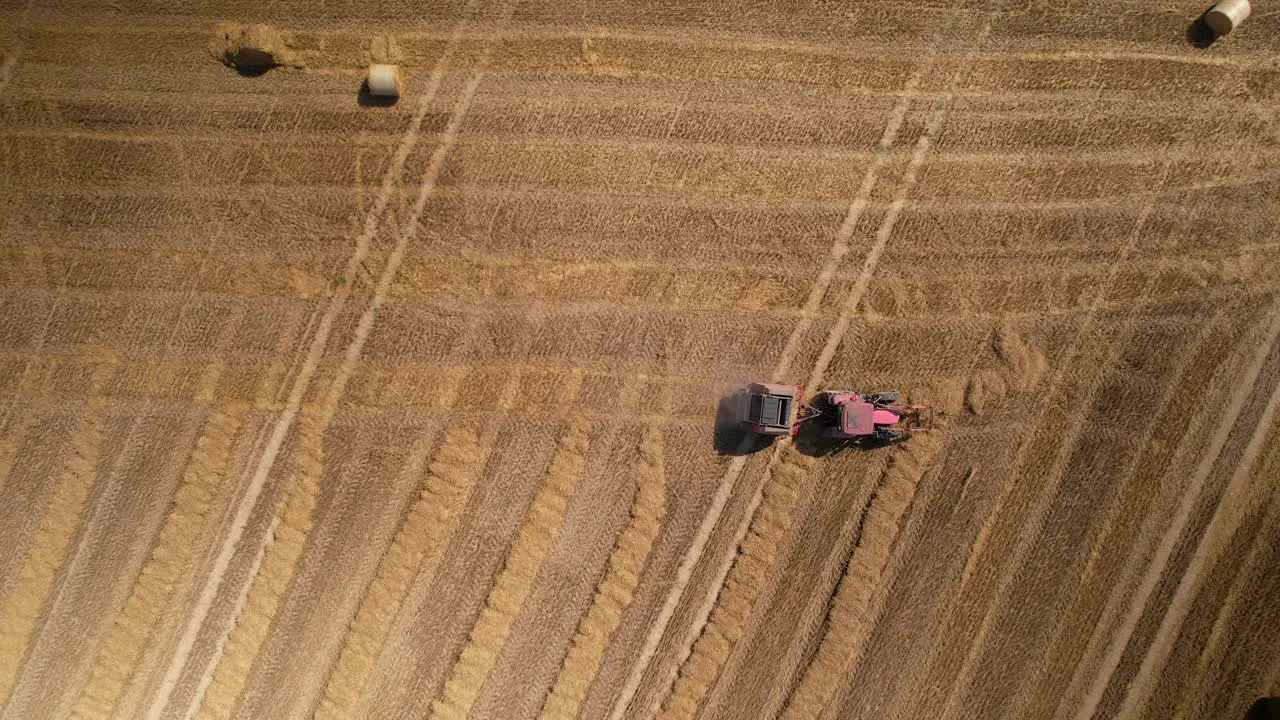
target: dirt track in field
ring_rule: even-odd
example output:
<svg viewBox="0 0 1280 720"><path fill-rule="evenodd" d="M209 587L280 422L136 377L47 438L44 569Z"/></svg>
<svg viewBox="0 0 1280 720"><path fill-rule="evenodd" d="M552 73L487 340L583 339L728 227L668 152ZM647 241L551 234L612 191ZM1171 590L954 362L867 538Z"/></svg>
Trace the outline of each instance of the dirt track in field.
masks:
<svg viewBox="0 0 1280 720"><path fill-rule="evenodd" d="M180 11L146 0L108 4L9 3L0 15L0 718L432 717L437 718L1237 718L1260 696L1280 694L1280 422L1280 15L1259 5L1238 32L1203 50L1185 36L1198 4L905 4L488 2L381 6L209 3ZM716 452L718 401L756 378L862 390L896 389L939 409L939 429L897 448L813 456L787 440L746 456ZM300 66L244 78L212 58L208 44L221 21L268 22L281 30ZM392 107L360 107L355 93L374 38L389 34L406 74L406 95Z"/></svg>

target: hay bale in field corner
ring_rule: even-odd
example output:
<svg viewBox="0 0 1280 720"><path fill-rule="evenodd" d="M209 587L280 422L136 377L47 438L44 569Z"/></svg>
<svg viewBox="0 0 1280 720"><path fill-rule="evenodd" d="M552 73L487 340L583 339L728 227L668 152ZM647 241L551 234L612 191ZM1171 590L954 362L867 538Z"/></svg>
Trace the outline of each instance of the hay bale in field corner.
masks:
<svg viewBox="0 0 1280 720"><path fill-rule="evenodd" d="M280 32L270 25L224 22L219 25L215 36L209 48L214 57L243 75L259 75L277 66L298 66L297 54L293 52Z"/></svg>

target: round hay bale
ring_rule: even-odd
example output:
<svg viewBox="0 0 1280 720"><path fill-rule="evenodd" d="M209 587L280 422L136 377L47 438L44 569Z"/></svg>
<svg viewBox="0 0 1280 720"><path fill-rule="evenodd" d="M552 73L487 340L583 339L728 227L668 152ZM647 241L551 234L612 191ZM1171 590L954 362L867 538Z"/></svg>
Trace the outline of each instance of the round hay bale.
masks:
<svg viewBox="0 0 1280 720"><path fill-rule="evenodd" d="M402 78L398 66L389 64L375 64L370 66L367 76L367 86L370 93L375 97L394 98L399 97L402 92Z"/></svg>
<svg viewBox="0 0 1280 720"><path fill-rule="evenodd" d="M241 73L251 75L261 74L274 67L294 64L294 56L280 32L266 24L255 24L222 23L209 49L217 59Z"/></svg>
<svg viewBox="0 0 1280 720"><path fill-rule="evenodd" d="M1222 0L1205 14L1204 21L1217 35L1226 35L1247 18L1251 11L1249 0Z"/></svg>

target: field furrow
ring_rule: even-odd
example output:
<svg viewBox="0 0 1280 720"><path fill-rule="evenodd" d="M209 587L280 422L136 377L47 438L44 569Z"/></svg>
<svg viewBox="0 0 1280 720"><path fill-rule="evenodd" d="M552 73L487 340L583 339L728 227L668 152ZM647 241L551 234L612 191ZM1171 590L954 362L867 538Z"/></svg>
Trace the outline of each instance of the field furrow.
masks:
<svg viewBox="0 0 1280 720"><path fill-rule="evenodd" d="M99 474L98 464L102 453L107 421L105 404L91 400L70 440L70 448L49 503L43 513L30 553L7 598L0 625L0 697L9 700L45 605L54 590L58 572L76 534L88 499Z"/></svg>
<svg viewBox="0 0 1280 720"><path fill-rule="evenodd" d="M1209 36L1196 3L1124 0L1018 4L777 0L441 0L430 7L283 0L266 3L0 2L0 719L374 717L750 720L1239 718L1280 680L1275 561L1280 255L1280 14L1261 6L1227 36ZM893 391L933 409L937 428L891 447L830 444L811 418L794 437L756 438L743 430L740 389L754 381L802 385L807 399L824 390ZM363 84L372 62L400 68L399 99L377 97Z"/></svg>
<svg viewBox="0 0 1280 720"><path fill-rule="evenodd" d="M191 541L201 535L206 516L224 479L231 450L246 409L242 406L232 406L214 413L206 423L172 502L172 507L156 540L151 556L141 572L120 615L116 618L94 664L90 681L72 710L72 718L110 717L145 646L152 641L155 628L178 578L190 565L195 548Z"/></svg>
<svg viewBox="0 0 1280 720"><path fill-rule="evenodd" d="M627 523L610 555L608 569L598 585L586 615L579 624L556 681L539 714L542 719L577 717L604 652L634 596L665 514L666 496L664 442L660 428L648 427L644 432L639 449L640 457L637 472L637 488Z"/></svg>
<svg viewBox="0 0 1280 720"><path fill-rule="evenodd" d="M520 532L514 540L503 569L499 575L442 692L432 709L432 717L449 718L466 718L502 648L517 614L531 591L543 562L560 532L566 505L574 494L589 445L589 428L580 420L572 420L559 440L542 488L533 501Z"/></svg>
<svg viewBox="0 0 1280 720"><path fill-rule="evenodd" d="M383 644L415 575L432 573L431 566L438 562L439 548L457 525L457 515L465 505L467 493L484 463L488 451L480 436L467 427L449 431L431 463L396 537L379 562L377 573L365 593L324 692L316 718L341 718L349 715L372 668L378 650Z"/></svg>

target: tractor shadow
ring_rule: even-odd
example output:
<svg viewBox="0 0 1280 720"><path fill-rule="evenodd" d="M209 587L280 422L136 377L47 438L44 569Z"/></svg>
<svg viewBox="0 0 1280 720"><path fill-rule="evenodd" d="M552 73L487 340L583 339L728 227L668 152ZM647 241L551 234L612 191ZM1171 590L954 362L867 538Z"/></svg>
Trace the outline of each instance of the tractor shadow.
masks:
<svg viewBox="0 0 1280 720"><path fill-rule="evenodd" d="M361 84L357 97L358 104L362 107L389 107L395 105L399 98L398 96L378 96L373 94L370 89L367 80Z"/></svg>
<svg viewBox="0 0 1280 720"><path fill-rule="evenodd" d="M1187 27L1186 37L1189 44L1198 49L1207 49L1216 42L1219 36L1206 22L1205 17L1213 6L1209 6Z"/></svg>
<svg viewBox="0 0 1280 720"><path fill-rule="evenodd" d="M753 454L772 445L776 441L776 436L761 435L748 431L742 419L746 417L749 400L749 395L746 390L740 390L721 398L717 410L714 438L715 449L720 455L736 456Z"/></svg>
<svg viewBox="0 0 1280 720"><path fill-rule="evenodd" d="M837 454L852 449L864 449L861 444L851 440L844 440L825 437L821 423L812 421L801 424L793 442L796 449L801 454L812 457L824 457Z"/></svg>

